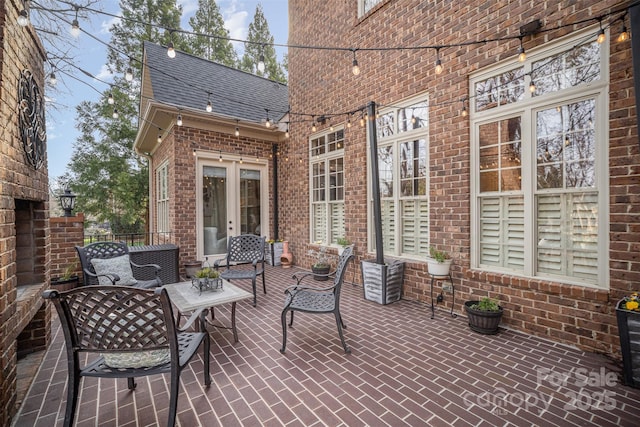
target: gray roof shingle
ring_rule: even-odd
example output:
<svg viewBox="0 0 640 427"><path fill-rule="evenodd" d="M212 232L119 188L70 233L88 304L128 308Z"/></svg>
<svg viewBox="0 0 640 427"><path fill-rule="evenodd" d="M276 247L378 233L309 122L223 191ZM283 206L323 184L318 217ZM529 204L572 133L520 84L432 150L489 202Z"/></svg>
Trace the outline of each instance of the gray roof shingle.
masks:
<svg viewBox="0 0 640 427"><path fill-rule="evenodd" d="M266 118L266 108L272 120L281 118L288 110L288 86L280 83L194 56L177 50L176 57L172 59L167 56L165 47L149 42L144 42L144 48L149 75L155 100L159 102L175 105L182 108L205 109L210 92L213 112L246 121L259 122Z"/></svg>

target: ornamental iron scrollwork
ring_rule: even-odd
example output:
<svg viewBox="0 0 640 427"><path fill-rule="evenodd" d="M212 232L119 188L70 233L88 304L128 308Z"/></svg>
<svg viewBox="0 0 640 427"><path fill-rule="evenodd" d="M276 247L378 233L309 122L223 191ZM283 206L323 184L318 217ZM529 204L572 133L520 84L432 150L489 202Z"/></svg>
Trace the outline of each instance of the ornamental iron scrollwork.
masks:
<svg viewBox="0 0 640 427"><path fill-rule="evenodd" d="M41 95L39 87L32 74L31 71L24 69L21 74L18 89L18 100L19 128L21 141L26 157L28 163L37 170L44 165L46 145L46 135L44 105L44 101Z"/></svg>

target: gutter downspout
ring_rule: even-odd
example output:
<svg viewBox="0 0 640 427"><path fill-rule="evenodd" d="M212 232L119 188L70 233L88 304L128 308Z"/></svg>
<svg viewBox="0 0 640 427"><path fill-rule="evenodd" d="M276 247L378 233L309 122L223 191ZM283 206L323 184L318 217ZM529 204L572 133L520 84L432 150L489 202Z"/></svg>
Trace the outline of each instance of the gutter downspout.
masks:
<svg viewBox="0 0 640 427"><path fill-rule="evenodd" d="M278 145L276 144L272 144L273 171L273 225L274 237L277 241L279 238L279 219L278 188Z"/></svg>

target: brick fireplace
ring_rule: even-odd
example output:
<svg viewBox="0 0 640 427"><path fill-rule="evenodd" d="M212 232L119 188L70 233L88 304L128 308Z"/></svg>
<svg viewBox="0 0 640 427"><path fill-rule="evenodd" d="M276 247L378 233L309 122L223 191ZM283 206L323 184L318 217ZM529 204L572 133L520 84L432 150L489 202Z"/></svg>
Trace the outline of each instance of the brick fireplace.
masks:
<svg viewBox="0 0 640 427"><path fill-rule="evenodd" d="M48 178L46 159L46 135L41 104L44 99L44 50L31 25L22 27L17 24L18 12L23 3L15 0L0 0L0 96L2 103L0 110L0 425L10 425L17 410L17 361L24 355L45 349L49 340L51 311L41 297L41 292L49 286L50 272L50 248Z"/></svg>

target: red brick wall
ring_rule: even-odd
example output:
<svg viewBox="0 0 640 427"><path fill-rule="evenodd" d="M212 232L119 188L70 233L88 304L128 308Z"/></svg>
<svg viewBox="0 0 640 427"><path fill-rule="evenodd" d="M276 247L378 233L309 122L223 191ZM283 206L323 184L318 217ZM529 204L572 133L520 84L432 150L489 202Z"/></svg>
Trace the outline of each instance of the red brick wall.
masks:
<svg viewBox="0 0 640 427"><path fill-rule="evenodd" d="M616 44L617 25L613 25L610 38L610 157L610 291L600 290L508 275L482 272L470 269L470 134L468 118L460 116L461 100L468 96L469 74L504 59L515 58L520 42L516 40L442 49L440 55L444 68L442 75L434 74L435 50L357 51L357 57L362 73L357 77L351 74L352 52L294 49L289 50L289 86L291 110L295 112L336 113L357 109L372 100L381 105L392 104L421 93L428 93L432 104L429 111L431 242L456 253L453 270L457 291L456 310L461 310L461 302L470 297L489 295L500 300L506 311L502 325L593 351L619 355L619 346L615 316L615 301L637 287L640 246L640 168L630 42ZM404 0L384 2L362 19L357 18L357 1L328 0L323 2L299 2L289 9L289 44L352 47L380 47L444 45L518 35L520 26L538 18L548 27L597 17L619 4L613 1L583 2L419 2ZM308 140L311 123L291 123L291 138L282 147L301 167L279 169L280 205L287 205L286 212L281 212L280 223L299 262L309 263L304 257L309 240ZM358 260L374 256L365 252L367 247L367 173L365 129L355 126L345 132L346 235L356 244ZM407 264L403 298L430 301L425 263L412 261ZM583 24L524 38L527 51L584 27Z"/></svg>
<svg viewBox="0 0 640 427"><path fill-rule="evenodd" d="M62 276L68 267L72 267L72 275L76 275L81 277L82 272L79 260L75 246L84 246L84 213L80 213L71 217L56 217L50 218L51 250L51 264L50 275L52 279Z"/></svg>
<svg viewBox="0 0 640 427"><path fill-rule="evenodd" d="M188 125L184 112L185 125L180 127L174 126L157 150L153 153L150 171L152 178L150 182L150 192L154 195L150 200L155 200L156 189L155 174L156 170L165 160L169 160L168 178L169 182L169 220L175 243L180 249L180 263L181 275L184 276L183 262L197 259L196 237L197 233L196 188L197 183L196 158L193 154L194 150L212 153L217 159L221 151L223 157L231 155L243 156L246 163L254 162L257 154L262 164L269 161L269 188L272 188L271 146L271 142L243 136L236 137L232 134L215 130L199 128ZM154 205L151 209L151 218L152 230L156 230L157 213ZM269 236L273 232L270 223Z"/></svg>
<svg viewBox="0 0 640 427"><path fill-rule="evenodd" d="M17 25L16 18L23 3L15 0L0 0L0 112L0 425L10 425L16 410L16 390L17 340L18 334L30 325L37 327L26 337L35 339L29 344L32 348L40 348L48 341L50 310L42 302L40 291L48 286L50 258L48 196L48 175L46 166L36 170L27 163L19 136L17 105L19 75L23 69L29 69L33 74L44 96L44 78L43 61L46 55L31 26L23 28ZM25 201L33 215L29 224L33 233L33 274L28 277L36 282L18 298L16 235L16 200Z"/></svg>

